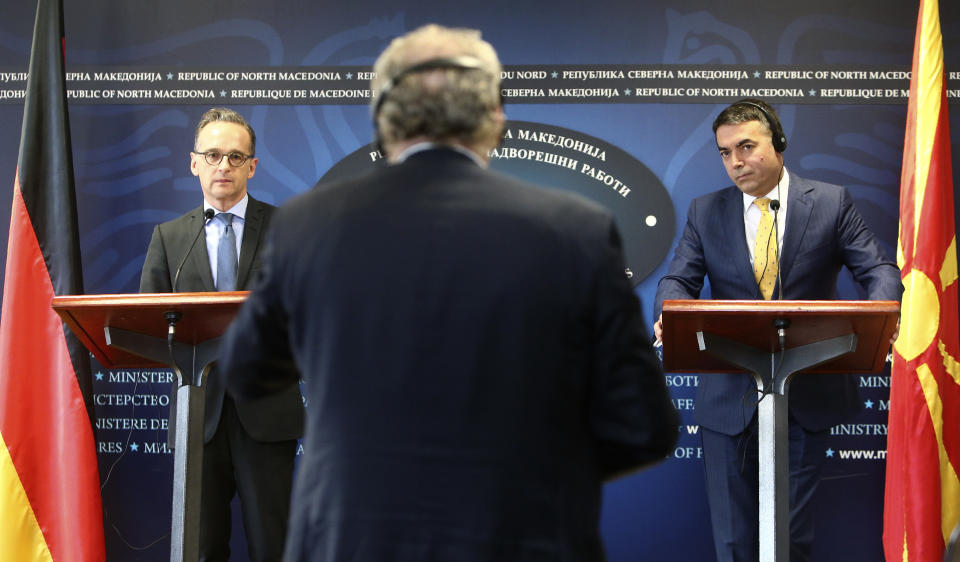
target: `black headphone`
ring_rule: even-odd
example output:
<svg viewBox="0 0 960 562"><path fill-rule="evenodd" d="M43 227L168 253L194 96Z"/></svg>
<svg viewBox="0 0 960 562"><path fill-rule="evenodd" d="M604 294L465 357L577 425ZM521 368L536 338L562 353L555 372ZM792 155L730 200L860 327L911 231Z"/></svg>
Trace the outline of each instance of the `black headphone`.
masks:
<svg viewBox="0 0 960 562"><path fill-rule="evenodd" d="M483 66L480 60L472 56L465 55L455 57L430 59L411 66L401 71L387 82L380 91L372 110L371 115L375 121L384 102L391 90L399 84L403 79L412 74L438 69L471 70L482 70Z"/></svg>
<svg viewBox="0 0 960 562"><path fill-rule="evenodd" d="M772 136L772 145L776 152L781 153L785 151L787 145L787 141L778 119L774 119L769 112L760 105L750 101L742 100L735 103L734 105L745 105L753 107L760 111L766 119L770 127Z"/></svg>
<svg viewBox="0 0 960 562"><path fill-rule="evenodd" d="M430 59L411 66L401 71L387 82L381 89L371 111L371 115L375 131L374 148L382 154L385 154L377 122L377 118L384 102L393 88L397 86L403 79L412 74L439 69L449 69L466 71L475 70L484 70L483 64L478 58L467 55ZM500 96L500 104L503 105L502 90Z"/></svg>

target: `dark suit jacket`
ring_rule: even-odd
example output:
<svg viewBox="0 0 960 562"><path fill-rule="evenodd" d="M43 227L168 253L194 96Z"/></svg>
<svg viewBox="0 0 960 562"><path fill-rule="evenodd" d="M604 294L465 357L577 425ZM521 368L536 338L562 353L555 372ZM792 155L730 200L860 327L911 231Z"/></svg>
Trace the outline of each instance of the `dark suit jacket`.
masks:
<svg viewBox="0 0 960 562"><path fill-rule="evenodd" d="M140 293L160 293L171 292L177 267L186 254L204 223L203 208L199 207L182 216L156 226L148 249L141 277ZM292 383L268 396L259 397L254 400L240 400L236 402L238 414L244 427L253 438L262 441L278 441L298 438L302 433L304 414L298 384ZM274 207L249 197L239 258L237 288L244 291L261 269L260 251ZM216 292L203 233L182 268L177 288L179 292ZM215 433L222 409L226 374L215 368L207 378L205 394L204 441L209 441ZM175 411L175 391L171 403L171 412ZM170 435L175 432L171 424Z"/></svg>
<svg viewBox="0 0 960 562"><path fill-rule="evenodd" d="M608 212L569 194L535 188L484 169L459 152L441 149L414 154L404 163L300 196L277 212L263 275L224 341L224 359L233 374L230 391L254 396L294 380L293 364L300 366L309 402L305 449L296 478L286 559L338 561L597 561L604 556L597 527L603 480L666 457L676 440L678 421L641 320L639 304L624 273L619 237ZM287 377L273 376L286 366Z"/></svg>
<svg viewBox="0 0 960 562"><path fill-rule="evenodd" d="M838 274L843 266L847 267L872 300L899 300L901 292L899 269L887 256L858 213L847 190L839 186L804 179L791 174L780 274L784 299L835 299ZM745 236L742 192L732 187L697 198L690 205L687 223L666 276L660 282L656 297L655 319L659 316L663 300L697 298L707 276L713 299L762 299L754 275ZM856 381L850 376L804 374L791 380L789 392L789 409L799 423L809 430L820 430L839 423L859 410L860 404ZM700 376L694 416L698 423L719 432L734 435L742 431L751 420L756 404L755 384L749 375L728 375ZM780 293L778 284L773 295Z"/></svg>

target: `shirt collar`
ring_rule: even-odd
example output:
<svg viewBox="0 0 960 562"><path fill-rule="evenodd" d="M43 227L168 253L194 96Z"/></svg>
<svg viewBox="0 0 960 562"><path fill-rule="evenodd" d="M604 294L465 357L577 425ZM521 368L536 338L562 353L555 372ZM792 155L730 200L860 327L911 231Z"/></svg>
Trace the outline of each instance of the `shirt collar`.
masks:
<svg viewBox="0 0 960 562"><path fill-rule="evenodd" d="M223 212L228 212L234 215L235 218L245 219L245 213L248 205L249 195L245 194L243 198L235 205L231 208ZM204 211L211 209L217 214L221 213L204 199Z"/></svg>
<svg viewBox="0 0 960 562"><path fill-rule="evenodd" d="M474 152L464 147L457 145L436 143L434 142L421 142L410 146L397 155L393 162L395 164L400 164L414 154L430 150L451 150L462 154L468 157L481 167L487 167L487 164Z"/></svg>

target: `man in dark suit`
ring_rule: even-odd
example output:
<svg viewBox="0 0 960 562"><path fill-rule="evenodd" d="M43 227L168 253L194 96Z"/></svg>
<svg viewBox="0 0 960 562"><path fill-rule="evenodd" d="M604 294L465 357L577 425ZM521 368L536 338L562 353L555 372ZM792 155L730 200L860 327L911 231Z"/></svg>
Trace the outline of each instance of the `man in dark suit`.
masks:
<svg viewBox="0 0 960 562"><path fill-rule="evenodd" d="M901 289L899 272L861 218L846 188L805 179L787 172L782 161L787 142L774 110L760 99L744 99L726 108L713 123L718 149L733 186L695 199L690 205L687 223L667 275L661 280L656 297L654 333L658 341L662 333L660 312L664 299L697 299L708 277L713 299L835 299L838 274L845 265L872 300L899 300ZM715 546L719 562L758 560L758 484L756 418L757 392L752 377L743 373L700 377L694 415L700 425ZM809 560L814 531L812 498L818 482L829 428L859 411L860 401L854 377L830 375L801 375L791 382L789 394L791 537L791 562Z"/></svg>
<svg viewBox="0 0 960 562"><path fill-rule="evenodd" d="M224 393L226 371L214 369L205 382L204 442L201 495L200 560L228 560L231 525L230 503L235 494L240 496L250 559L256 561L280 560L286 529L297 438L302 434L304 411L296 379L255 400L233 399ZM261 247L274 207L249 197L245 186L256 170L254 131L240 115L222 107L205 112L196 128L190 168L200 181L204 204L177 219L158 225L154 230L142 273L140 291L147 293L182 291L222 291L243 290L259 275ZM170 444L173 440L176 388L171 403ZM193 243L204 232L206 242Z"/></svg>
<svg viewBox="0 0 960 562"><path fill-rule="evenodd" d="M596 561L604 558L598 527L602 482L665 458L677 439L677 418L651 346L645 340L639 304L626 277L619 236L608 211L570 194L538 188L487 170L488 151L498 144L505 122L499 94L501 68L493 48L474 31L426 26L394 41L375 64L375 125L390 163L367 175L324 186L295 199L277 211L262 276L224 341L224 359L231 373L230 392L253 397L294 381L299 366L309 404L303 456L296 480L285 560L338 562L447 561Z"/></svg>

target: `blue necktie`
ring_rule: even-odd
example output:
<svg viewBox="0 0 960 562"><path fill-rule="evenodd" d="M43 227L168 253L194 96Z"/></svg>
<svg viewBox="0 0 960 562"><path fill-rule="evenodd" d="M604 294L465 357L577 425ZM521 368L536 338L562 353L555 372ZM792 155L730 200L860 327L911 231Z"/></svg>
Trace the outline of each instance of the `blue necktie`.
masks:
<svg viewBox="0 0 960 562"><path fill-rule="evenodd" d="M236 291L238 261L236 247L236 240L234 231L232 227L233 213L221 213L216 216L225 224L218 244L217 263L217 291Z"/></svg>

